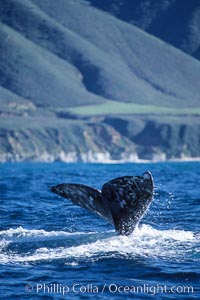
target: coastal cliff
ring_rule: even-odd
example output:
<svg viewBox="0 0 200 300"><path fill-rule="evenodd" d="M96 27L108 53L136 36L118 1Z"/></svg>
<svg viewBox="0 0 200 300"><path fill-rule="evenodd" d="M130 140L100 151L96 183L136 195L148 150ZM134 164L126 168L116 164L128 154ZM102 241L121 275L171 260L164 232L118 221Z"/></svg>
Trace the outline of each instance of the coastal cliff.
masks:
<svg viewBox="0 0 200 300"><path fill-rule="evenodd" d="M175 118L169 122L164 118L160 120L135 116L118 117L107 117L80 119L44 118L25 117L21 125L18 119L12 119L13 126L9 128L6 126L0 130L0 162L13 161L37 161L50 162L54 161L75 162L122 162L159 161L163 161L173 159L185 159L199 157L200 142L199 137L200 127L200 123L198 119L193 117L191 122L190 118Z"/></svg>

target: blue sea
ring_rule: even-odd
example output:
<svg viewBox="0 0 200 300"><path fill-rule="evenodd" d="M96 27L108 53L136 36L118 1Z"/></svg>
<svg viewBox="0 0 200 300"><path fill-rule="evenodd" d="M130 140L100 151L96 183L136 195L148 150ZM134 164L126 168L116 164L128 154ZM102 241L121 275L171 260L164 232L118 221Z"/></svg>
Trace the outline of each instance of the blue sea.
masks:
<svg viewBox="0 0 200 300"><path fill-rule="evenodd" d="M16 300L31 299L99 299L200 299L200 162L140 164L67 164L58 162L49 164L41 163L8 163L0 165L0 279L1 283L0 294L0 299ZM125 175L139 175L149 169L153 174L155 186L154 200L147 213L131 236L120 236L114 231L113 227L100 218L49 191L48 186L57 184L70 182L86 184L100 189L105 182L117 177Z"/></svg>

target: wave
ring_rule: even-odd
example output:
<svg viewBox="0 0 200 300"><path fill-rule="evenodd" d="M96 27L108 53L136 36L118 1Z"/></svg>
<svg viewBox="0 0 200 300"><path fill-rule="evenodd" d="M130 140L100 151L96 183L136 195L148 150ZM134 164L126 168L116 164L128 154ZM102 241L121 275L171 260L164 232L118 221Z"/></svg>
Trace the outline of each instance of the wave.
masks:
<svg viewBox="0 0 200 300"><path fill-rule="evenodd" d="M178 230L158 230L148 225L143 225L139 228L137 228L131 236L119 236L113 231L109 231L101 233L97 232L74 232L56 231L34 230L25 229L21 227L14 229L10 229L0 232L0 263L5 264L9 263L16 264L38 263L61 259L64 259L66 264L70 264L74 265L84 261L96 261L107 258L116 258L127 259L141 257L146 257L168 259L175 259L180 260L191 259L200 261L200 236L190 231Z"/></svg>
<svg viewBox="0 0 200 300"><path fill-rule="evenodd" d="M8 240L13 241L15 240L19 242L23 242L29 240L29 241L37 239L38 241L41 240L47 240L49 237L50 239L58 237L59 239L61 238L65 238L69 236L78 235L83 235L87 233L83 232L78 232L74 233L63 231L52 231L38 230L34 229L32 230L26 229L21 226L20 227L13 229L14 228L7 229L9 230L0 231L0 239ZM91 234L94 232L89 232L86 234Z"/></svg>

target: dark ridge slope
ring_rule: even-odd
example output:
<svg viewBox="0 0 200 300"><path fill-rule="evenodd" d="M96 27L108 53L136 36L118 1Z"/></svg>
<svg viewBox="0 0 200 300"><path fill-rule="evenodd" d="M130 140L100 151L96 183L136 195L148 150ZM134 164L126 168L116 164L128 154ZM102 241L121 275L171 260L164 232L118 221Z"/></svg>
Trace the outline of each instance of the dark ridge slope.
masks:
<svg viewBox="0 0 200 300"><path fill-rule="evenodd" d="M198 59L200 59L200 4L199 0L146 0L113 0L109 1L105 0L87 0L93 5L98 8L110 13L114 15L118 18L124 21L135 25L149 33L159 38L193 56Z"/></svg>

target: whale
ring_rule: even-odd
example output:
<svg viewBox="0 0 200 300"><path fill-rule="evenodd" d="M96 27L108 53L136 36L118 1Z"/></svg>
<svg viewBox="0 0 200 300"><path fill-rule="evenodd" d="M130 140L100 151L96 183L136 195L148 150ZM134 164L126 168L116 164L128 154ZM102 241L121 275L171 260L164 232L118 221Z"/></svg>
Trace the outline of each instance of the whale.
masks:
<svg viewBox="0 0 200 300"><path fill-rule="evenodd" d="M148 209L153 199L154 187L154 183L152 175L150 171L147 171L139 176L126 176L115 178L104 184L100 190L86 185L75 183L64 183L49 187L50 191L69 200L79 206L91 212L96 214L104 219L109 223L114 226L115 230L121 235L131 235Z"/></svg>

